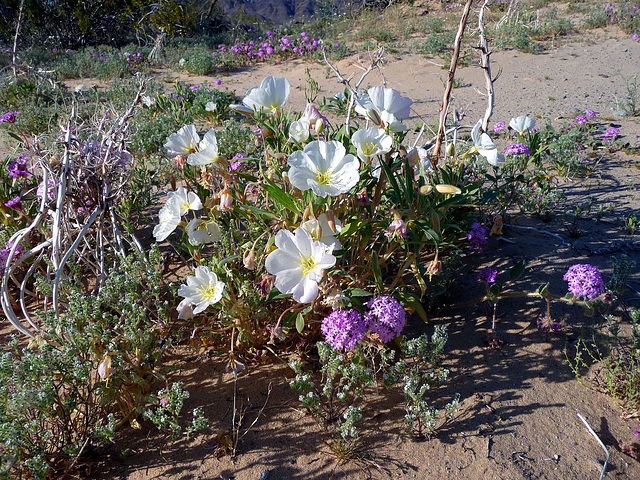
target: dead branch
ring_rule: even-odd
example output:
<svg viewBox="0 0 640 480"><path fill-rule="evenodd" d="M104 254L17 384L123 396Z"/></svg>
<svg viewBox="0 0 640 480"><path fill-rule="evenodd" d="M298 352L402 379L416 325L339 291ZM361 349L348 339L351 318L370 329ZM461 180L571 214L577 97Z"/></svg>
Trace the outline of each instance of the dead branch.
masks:
<svg viewBox="0 0 640 480"><path fill-rule="evenodd" d="M482 130L486 132L491 115L492 115L495 101L495 95L491 71L490 59L491 51L489 51L487 39L484 24L484 13L487 7L489 0L485 0L480 10L478 18L478 28L480 36L480 45L476 48L480 51L481 57L481 67L484 72L487 100L488 104L482 122Z"/></svg>
<svg viewBox="0 0 640 480"><path fill-rule="evenodd" d="M467 0L464 9L454 44L454 51L452 57L443 99L440 110L440 115L438 132L436 142L431 160L432 165L435 170L438 163L441 152L442 143L444 139L446 118L448 110L451 92L453 88L453 84L458 61L460 53L461 43L464 32L473 0Z"/></svg>

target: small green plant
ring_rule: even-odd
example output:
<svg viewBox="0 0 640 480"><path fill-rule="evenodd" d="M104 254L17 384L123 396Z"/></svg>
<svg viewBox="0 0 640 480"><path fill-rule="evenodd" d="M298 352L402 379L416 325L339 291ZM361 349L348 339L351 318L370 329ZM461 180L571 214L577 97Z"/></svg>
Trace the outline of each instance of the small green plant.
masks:
<svg viewBox="0 0 640 480"><path fill-rule="evenodd" d="M402 356L400 360L391 365L384 377L385 387L401 383L405 396L405 403L407 431L418 438L422 438L431 434L438 427L439 411L429 403L426 393L434 387L443 384L448 378L449 371L439 365L438 361L443 352L447 337L446 328L443 324L435 327L434 333L431 338L425 334L415 339L408 340L404 338L401 345ZM453 400L445 406L445 422L452 419L460 399L460 395L456 394Z"/></svg>
<svg viewBox="0 0 640 480"><path fill-rule="evenodd" d="M633 236L638 228L638 220L637 216L633 214L629 214L624 220L624 226L626 233Z"/></svg>
<svg viewBox="0 0 640 480"><path fill-rule="evenodd" d="M144 413L145 418L150 419L160 431L171 433L171 439L175 440L184 435L188 440L193 433L209 427L209 421L205 418L201 408L195 408L192 412L193 418L191 422L184 431L180 423L180 415L184 402L189 396L189 392L184 390L180 381L172 384L170 388L163 389L158 392L157 397L153 402L158 404L155 409L149 408Z"/></svg>
<svg viewBox="0 0 640 480"><path fill-rule="evenodd" d="M640 115L640 85L638 82L638 75L635 75L629 79L625 79L625 84L627 96L626 97L624 106L624 110L627 115L635 117Z"/></svg>

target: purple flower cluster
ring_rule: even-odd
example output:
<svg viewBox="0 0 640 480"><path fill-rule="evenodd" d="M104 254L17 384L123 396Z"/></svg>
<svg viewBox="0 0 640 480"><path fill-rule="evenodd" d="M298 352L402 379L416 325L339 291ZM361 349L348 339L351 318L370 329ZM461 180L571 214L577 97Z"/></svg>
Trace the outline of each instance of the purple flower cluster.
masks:
<svg viewBox="0 0 640 480"><path fill-rule="evenodd" d="M0 250L0 270L3 270L7 265L9 260L9 256L10 252L13 247L13 243L8 242L5 248ZM18 245L14 254L14 258L20 254L23 250L22 245Z"/></svg>
<svg viewBox="0 0 640 480"><path fill-rule="evenodd" d="M386 343L390 341L396 336L400 335L406 323L406 313L403 307L395 298L388 296L382 296L378 295L373 297L367 304L369 311L365 313L364 318L372 332L377 333L382 341Z"/></svg>
<svg viewBox="0 0 640 480"><path fill-rule="evenodd" d="M614 127L610 127L605 131L604 136L604 141L610 143L618 137L620 133L619 129Z"/></svg>
<svg viewBox="0 0 640 480"><path fill-rule="evenodd" d="M561 326L560 324L549 316L545 315L544 317L539 318L537 322L537 326L542 335L544 336L551 332L555 332L559 330Z"/></svg>
<svg viewBox="0 0 640 480"><path fill-rule="evenodd" d="M363 315L354 309L342 310L336 310L323 319L321 330L327 342L334 348L338 350L351 350L364 336L368 330L377 334L384 343L389 342L396 336L400 335L406 323L406 312L399 302L393 297L377 295L373 297L367 304L368 311Z"/></svg>
<svg viewBox="0 0 640 480"><path fill-rule="evenodd" d="M10 208L14 209L18 211L22 211L23 209L21 202L21 198L22 197L18 196L6 202L5 205L6 206Z"/></svg>
<svg viewBox="0 0 640 480"><path fill-rule="evenodd" d="M482 272L478 274L478 278L479 280L487 283L490 284L494 283L498 272L490 267L485 267Z"/></svg>
<svg viewBox="0 0 640 480"><path fill-rule="evenodd" d="M489 230L488 226L485 226L478 222L474 222L471 229L467 234L467 239L471 242L470 249L473 251L481 252L487 245L487 241Z"/></svg>
<svg viewBox="0 0 640 480"><path fill-rule="evenodd" d="M268 31L265 38L260 36L257 41L242 42L229 47L225 45L218 45L217 50L213 52L213 56L220 54L230 53L235 56L240 56L252 61L265 61L275 54L284 55L285 57L294 56L298 56L303 57L310 53L319 49L324 51L325 47L321 39L315 37L313 38L309 37L306 32L301 32L299 36L293 40L284 35L276 40L273 32Z"/></svg>
<svg viewBox="0 0 640 480"><path fill-rule="evenodd" d="M500 133L504 131L506 127L506 123L501 121L496 123L495 123L493 127L493 132L496 133Z"/></svg>
<svg viewBox="0 0 640 480"><path fill-rule="evenodd" d="M596 112L590 109L588 109L583 112L589 119L592 119L596 117Z"/></svg>
<svg viewBox="0 0 640 480"><path fill-rule="evenodd" d="M579 298L593 299L597 297L606 290L604 284L600 271L591 265L587 264L577 264L570 267L567 272L562 278L569 283L568 287L569 291L574 297Z"/></svg>
<svg viewBox="0 0 640 480"><path fill-rule="evenodd" d="M17 160L11 161L8 166L8 175L15 180L22 176L27 177L31 175L26 166L28 161L28 157L20 156Z"/></svg>
<svg viewBox="0 0 640 480"><path fill-rule="evenodd" d="M335 310L328 316L323 319L321 330L327 342L334 348L338 350L346 349L350 350L354 347L356 343L362 339L367 330L367 324L362 315L358 311L351 309L346 310Z"/></svg>
<svg viewBox="0 0 640 480"><path fill-rule="evenodd" d="M587 116L583 115L579 115L574 118L578 124L578 125L582 125L588 122L588 120Z"/></svg>
<svg viewBox="0 0 640 480"><path fill-rule="evenodd" d="M241 167L242 163L243 162L234 161L232 160L237 160L239 159L246 158L246 155L240 154L238 154L233 157L231 162L229 164L229 170L232 171L236 171Z"/></svg>
<svg viewBox="0 0 640 480"><path fill-rule="evenodd" d="M8 112L4 114L0 117L0 123L5 123L3 122L11 123L15 123L17 114L21 113L16 111L17 112Z"/></svg>
<svg viewBox="0 0 640 480"><path fill-rule="evenodd" d="M521 155L523 154L528 156L530 155L530 151L528 147L524 144L520 143L515 143L507 146L504 152L505 155Z"/></svg>

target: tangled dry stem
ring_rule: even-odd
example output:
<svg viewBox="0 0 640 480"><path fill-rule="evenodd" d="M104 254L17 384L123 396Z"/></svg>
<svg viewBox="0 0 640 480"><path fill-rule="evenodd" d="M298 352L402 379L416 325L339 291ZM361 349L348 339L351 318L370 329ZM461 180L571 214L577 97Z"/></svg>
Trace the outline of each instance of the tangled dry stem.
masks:
<svg viewBox="0 0 640 480"><path fill-rule="evenodd" d="M142 246L133 233L121 231L122 220L113 207L124 199L129 190L129 182L132 170L131 158L126 149L128 138L128 123L141 99L146 82L142 80L136 98L122 116L109 110L91 130L84 141L78 137L81 129L73 110L66 126L60 126L64 136L61 142L63 153L60 158L51 151L40 150L36 142L33 148L36 160L35 165L42 173L42 194L38 212L29 225L12 235L9 241L13 246L8 258L13 260L21 243L26 251L12 262L8 262L1 279L0 298L3 311L14 327L25 336L34 337L34 332L42 331L40 324L32 315L34 305L42 305L44 313L52 309L58 317L65 308L60 296L63 281L71 275L70 265L75 265L91 286L89 294L98 295L107 273L107 264L117 256L124 257L127 250L132 248L143 254ZM53 283L51 299L36 290L31 291L26 287L37 273ZM55 191L50 193L50 179L55 179ZM37 242L34 247L26 247Z"/></svg>

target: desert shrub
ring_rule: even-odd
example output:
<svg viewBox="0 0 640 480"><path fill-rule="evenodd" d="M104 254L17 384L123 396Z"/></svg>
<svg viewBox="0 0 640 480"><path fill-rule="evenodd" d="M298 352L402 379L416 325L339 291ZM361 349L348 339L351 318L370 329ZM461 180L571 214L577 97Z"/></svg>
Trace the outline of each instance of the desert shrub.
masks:
<svg viewBox="0 0 640 480"><path fill-rule="evenodd" d="M115 262L108 279L104 282L100 297L88 297L82 290L82 283L65 282L64 299L68 304L68 310L59 316L52 311L41 315L47 330L25 347L20 347L17 337L8 345L0 357L0 375L2 379L0 419L1 454L4 478L17 473L43 479L67 467L66 460L81 456L90 445L113 439L116 426L137 416L150 402L149 389L156 376L164 353L171 343L162 333L162 325L166 322L167 305L162 299L161 257L157 249L153 249L147 259L135 254ZM52 286L41 280L37 286L45 292Z"/></svg>

